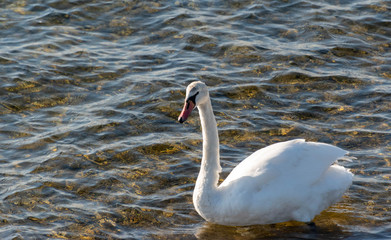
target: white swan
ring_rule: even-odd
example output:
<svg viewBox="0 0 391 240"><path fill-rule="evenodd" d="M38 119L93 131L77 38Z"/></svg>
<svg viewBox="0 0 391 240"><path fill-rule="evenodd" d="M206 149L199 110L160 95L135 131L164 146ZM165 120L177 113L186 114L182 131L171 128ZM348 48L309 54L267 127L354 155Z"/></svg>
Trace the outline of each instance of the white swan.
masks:
<svg viewBox="0 0 391 240"><path fill-rule="evenodd" d="M218 186L219 173L221 172L219 153L219 141L216 121L214 116L207 86L201 81L191 83L187 88L185 105L177 121L182 123L186 120L193 109L198 108L202 126L203 144L203 153L200 171L195 186L193 197L193 202L196 210L206 221L224 225L240 226L260 224L268 224L294 220L304 222L311 222L314 217L322 211L339 200L352 183L353 173L341 166L336 164L336 160L343 157L348 152L332 145L322 143L306 142L302 139L298 139L274 144L259 150L248 157L235 167L226 179Z"/></svg>

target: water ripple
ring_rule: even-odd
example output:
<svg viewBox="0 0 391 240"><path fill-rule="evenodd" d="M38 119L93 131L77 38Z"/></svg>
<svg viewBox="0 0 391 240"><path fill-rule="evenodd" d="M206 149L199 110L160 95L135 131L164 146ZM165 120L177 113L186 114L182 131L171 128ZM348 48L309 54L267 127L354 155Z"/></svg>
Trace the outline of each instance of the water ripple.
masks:
<svg viewBox="0 0 391 240"><path fill-rule="evenodd" d="M312 2L304 0L284 1L155 1L80 1L56 0L45 2L5 0L0 5L0 71L2 78L0 85L0 198L0 237L5 239L22 238L65 238L69 239L92 238L124 239L133 238L227 238L248 239L271 238L383 239L390 238L390 150L391 66L390 5L385 1L332 1ZM275 142L296 138L333 143L348 150L358 159L343 164L355 173L354 183L342 201L315 218L319 230L313 233L304 225L289 222L270 226L256 226L237 228L218 226L204 222L192 207L192 192L199 167L202 141L199 121L195 113L185 125L177 125L176 119L183 103L185 85L194 80L202 80L209 86L220 134L223 179L238 162L255 150Z"/></svg>

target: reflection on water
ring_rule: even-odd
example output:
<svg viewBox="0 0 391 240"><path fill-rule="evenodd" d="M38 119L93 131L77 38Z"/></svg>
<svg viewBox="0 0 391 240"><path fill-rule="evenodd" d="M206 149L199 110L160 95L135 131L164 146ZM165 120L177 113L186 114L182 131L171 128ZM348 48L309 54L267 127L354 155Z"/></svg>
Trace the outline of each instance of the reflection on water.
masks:
<svg viewBox="0 0 391 240"><path fill-rule="evenodd" d="M0 83L0 227L1 239L42 238L119 238L280 239L295 238L318 239L382 239L391 237L390 190L391 164L390 160L391 44L390 4L386 1L328 1L316 3L308 1L158 1L82 1L56 0L47 2L5 0L0 5L0 70L2 79ZM193 117L183 126L175 122L182 106L186 84L197 79L209 84L220 135L223 179L238 162L257 149L276 142L299 138L335 144L349 151L358 160L341 163L355 172L354 183L342 201L316 217L316 229L301 223L291 222L264 226L226 227L206 223L197 215L192 205L192 191L199 168L201 149L200 123L197 117Z"/></svg>

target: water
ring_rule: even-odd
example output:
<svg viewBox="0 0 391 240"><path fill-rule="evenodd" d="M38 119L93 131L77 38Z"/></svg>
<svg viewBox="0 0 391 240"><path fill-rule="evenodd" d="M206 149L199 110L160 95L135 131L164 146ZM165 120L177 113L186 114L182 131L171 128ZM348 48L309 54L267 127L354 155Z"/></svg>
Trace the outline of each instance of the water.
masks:
<svg viewBox="0 0 391 240"><path fill-rule="evenodd" d="M143 1L3 0L0 4L0 187L0 238L5 239L81 239L141 239L380 239L391 238L390 180L391 176L391 111L391 2L378 0L338 1L159 1ZM276 142L297 138L331 143L350 151L356 161L340 163L355 172L354 182L342 201L315 217L316 231L304 224L292 222L272 225L244 227L225 227L207 223L198 216L192 205L192 191L199 168L202 142L199 121L196 111L184 126L175 122L182 107L186 85L193 80L201 80L209 84L220 135L223 172L222 180L235 165L255 150Z"/></svg>

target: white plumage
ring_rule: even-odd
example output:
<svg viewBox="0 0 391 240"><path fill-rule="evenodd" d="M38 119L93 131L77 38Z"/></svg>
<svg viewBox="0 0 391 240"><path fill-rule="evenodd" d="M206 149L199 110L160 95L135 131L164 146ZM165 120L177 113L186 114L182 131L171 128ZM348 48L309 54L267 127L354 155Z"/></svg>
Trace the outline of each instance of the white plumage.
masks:
<svg viewBox="0 0 391 240"><path fill-rule="evenodd" d="M352 183L353 173L341 166L336 164L337 160L344 157L348 152L335 146L323 143L307 142L303 139L299 139L273 144L255 152L237 165L223 182L218 187L219 174L221 170L219 156L219 142L216 123L206 85L201 82L194 82L188 85L184 109L179 117L179 122L184 122L195 107L199 108L203 135L203 155L200 172L198 176L193 196L193 201L196 211L206 220L217 224L238 226L275 223L293 220L305 222L309 222L319 213L339 200Z"/></svg>

